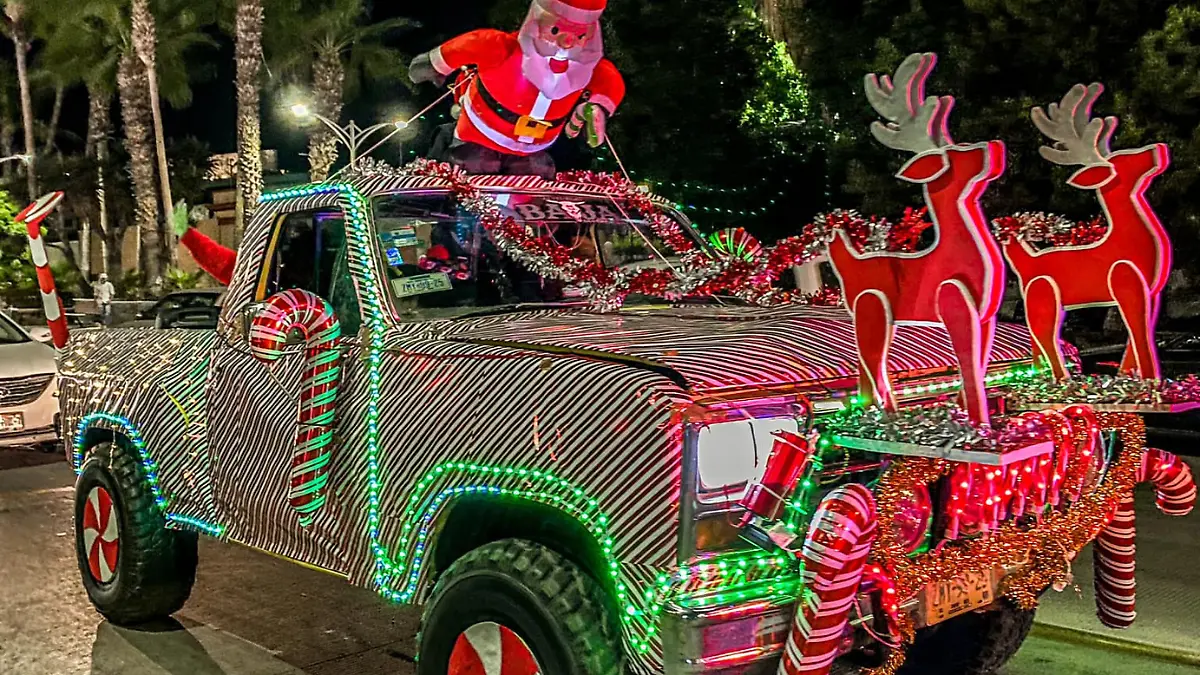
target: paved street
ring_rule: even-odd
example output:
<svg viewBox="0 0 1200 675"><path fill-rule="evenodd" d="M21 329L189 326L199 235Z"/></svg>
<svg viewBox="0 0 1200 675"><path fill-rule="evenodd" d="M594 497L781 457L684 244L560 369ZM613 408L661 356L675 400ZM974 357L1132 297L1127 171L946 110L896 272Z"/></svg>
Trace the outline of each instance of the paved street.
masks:
<svg viewBox="0 0 1200 675"><path fill-rule="evenodd" d="M121 629L103 622L89 605L78 581L71 540L71 474L63 463L0 472L0 675L139 675L412 674L417 612L388 605L370 592L351 588L339 579L236 546L202 541L199 577L191 600L173 623L142 630ZM1038 619L1046 624L1005 671L1005 675L1200 675L1200 667L1180 665L1122 649L1104 649L1091 636L1073 632L1066 642L1057 626L1174 650L1176 660L1198 650L1193 619L1200 601L1200 517L1182 521L1163 518L1155 512L1145 494L1139 503L1140 617L1135 628L1118 634L1098 627L1090 597L1090 553L1077 571L1084 599L1069 592L1048 599Z"/></svg>

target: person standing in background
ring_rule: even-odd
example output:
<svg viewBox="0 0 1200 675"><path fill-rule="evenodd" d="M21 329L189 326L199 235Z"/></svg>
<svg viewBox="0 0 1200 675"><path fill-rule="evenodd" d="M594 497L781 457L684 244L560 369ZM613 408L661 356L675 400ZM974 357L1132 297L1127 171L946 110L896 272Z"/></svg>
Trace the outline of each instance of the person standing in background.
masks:
<svg viewBox="0 0 1200 675"><path fill-rule="evenodd" d="M95 301L99 310L102 324L106 327L111 324L112 316L112 303L115 293L115 289L109 280L107 273L101 273L97 283L93 285L93 292Z"/></svg>

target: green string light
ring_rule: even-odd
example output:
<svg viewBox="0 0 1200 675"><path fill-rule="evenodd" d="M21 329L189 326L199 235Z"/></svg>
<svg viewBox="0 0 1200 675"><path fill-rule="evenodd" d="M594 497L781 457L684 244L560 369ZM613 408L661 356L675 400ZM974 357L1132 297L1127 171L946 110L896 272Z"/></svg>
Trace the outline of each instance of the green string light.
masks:
<svg viewBox="0 0 1200 675"><path fill-rule="evenodd" d="M201 519L191 517L179 514L167 514L167 518L168 522L182 528L197 530L207 535L217 538L222 538L227 528L222 525L209 523Z"/></svg>
<svg viewBox="0 0 1200 675"><path fill-rule="evenodd" d="M123 416L105 412L94 412L83 417L77 425L73 446L73 470L81 474L87 431L98 424L106 423L118 428L137 452L142 466L143 474L151 490L156 507L169 525L198 530L214 537L223 537L226 528L221 525L212 524L200 519L167 511L167 498L162 495L157 464L151 456L139 430L132 422Z"/></svg>

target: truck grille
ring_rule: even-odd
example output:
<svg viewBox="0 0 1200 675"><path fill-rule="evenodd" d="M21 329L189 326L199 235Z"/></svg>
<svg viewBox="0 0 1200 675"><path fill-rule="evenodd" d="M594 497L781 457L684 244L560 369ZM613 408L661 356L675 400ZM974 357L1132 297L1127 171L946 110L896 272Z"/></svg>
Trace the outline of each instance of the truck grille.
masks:
<svg viewBox="0 0 1200 675"><path fill-rule="evenodd" d="M41 395L53 378L54 374L41 374L20 378L0 379L0 407L10 407L23 405L33 402Z"/></svg>

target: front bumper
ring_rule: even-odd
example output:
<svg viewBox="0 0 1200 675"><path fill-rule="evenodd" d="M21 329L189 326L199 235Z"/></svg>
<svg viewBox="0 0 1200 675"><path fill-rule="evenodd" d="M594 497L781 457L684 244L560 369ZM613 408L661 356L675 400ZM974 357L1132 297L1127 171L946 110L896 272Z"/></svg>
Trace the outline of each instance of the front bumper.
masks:
<svg viewBox="0 0 1200 675"><path fill-rule="evenodd" d="M665 669L666 675L766 675L776 671L794 616L797 597L794 593L781 593L776 595L742 601L736 604L715 606L702 609L688 608L672 603L664 610L662 630L664 652L666 656Z"/></svg>

